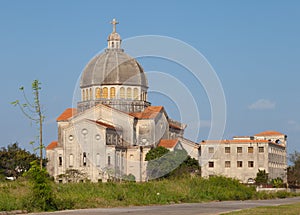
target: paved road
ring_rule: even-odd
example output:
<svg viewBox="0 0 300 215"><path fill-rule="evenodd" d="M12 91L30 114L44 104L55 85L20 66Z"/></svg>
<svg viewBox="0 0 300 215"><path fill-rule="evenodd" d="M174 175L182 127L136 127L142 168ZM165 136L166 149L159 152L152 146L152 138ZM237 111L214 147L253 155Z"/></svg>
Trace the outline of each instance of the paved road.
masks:
<svg viewBox="0 0 300 215"><path fill-rule="evenodd" d="M270 200L259 200L237 201L211 202L207 203L199 203L179 204L160 206L147 206L137 207L115 208L105 208L89 209L75 210L61 211L49 213L35 213L35 215L122 215L126 214L139 215L153 215L151 214L160 215L170 214L175 215L213 215L217 214L231 211L262 206L275 206L285 204L289 204L293 203L300 202L300 197L295 197L297 198L293 198Z"/></svg>

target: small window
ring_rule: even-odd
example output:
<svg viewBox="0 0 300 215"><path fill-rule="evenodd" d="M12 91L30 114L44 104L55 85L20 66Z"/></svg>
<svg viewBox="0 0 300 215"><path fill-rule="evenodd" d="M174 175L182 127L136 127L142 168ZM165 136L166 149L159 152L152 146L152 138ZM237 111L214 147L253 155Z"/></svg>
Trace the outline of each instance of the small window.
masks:
<svg viewBox="0 0 300 215"><path fill-rule="evenodd" d="M120 89L120 97L121 99L125 99L125 89L126 88L122 87Z"/></svg>
<svg viewBox="0 0 300 215"><path fill-rule="evenodd" d="M230 153L230 147L225 147L225 153Z"/></svg>
<svg viewBox="0 0 300 215"><path fill-rule="evenodd" d="M248 147L248 153L253 153L253 147Z"/></svg>
<svg viewBox="0 0 300 215"><path fill-rule="evenodd" d="M90 88L89 92L90 100L94 99L93 98L93 95L92 88Z"/></svg>
<svg viewBox="0 0 300 215"><path fill-rule="evenodd" d="M237 147L237 153L242 153L242 147Z"/></svg>
<svg viewBox="0 0 300 215"><path fill-rule="evenodd" d="M132 99L132 89L131 88L127 88L127 99Z"/></svg>
<svg viewBox="0 0 300 215"><path fill-rule="evenodd" d="M111 165L111 156L108 156L108 165Z"/></svg>
<svg viewBox="0 0 300 215"><path fill-rule="evenodd" d="M209 147L208 149L209 153L214 153L214 147Z"/></svg>
<svg viewBox="0 0 300 215"><path fill-rule="evenodd" d="M86 91L86 100L89 100L89 93L87 88Z"/></svg>
<svg viewBox="0 0 300 215"><path fill-rule="evenodd" d="M264 147L260 147L258 148L259 152L260 153L264 153Z"/></svg>
<svg viewBox="0 0 300 215"><path fill-rule="evenodd" d="M138 89L136 88L135 87L133 91L134 95L134 99L136 100L140 99L137 97L139 97L138 93Z"/></svg>
<svg viewBox="0 0 300 215"><path fill-rule="evenodd" d="M74 158L73 154L70 154L69 159L69 167L73 167L74 163Z"/></svg>
<svg viewBox="0 0 300 215"><path fill-rule="evenodd" d="M102 98L103 98L107 99L108 97L108 88L106 87L104 87L102 91Z"/></svg>
<svg viewBox="0 0 300 215"><path fill-rule="evenodd" d="M115 87L111 87L110 90L110 98L115 98Z"/></svg>
<svg viewBox="0 0 300 215"><path fill-rule="evenodd" d="M87 158L86 153L85 151L83 154L83 166L86 166L87 162Z"/></svg>
<svg viewBox="0 0 300 215"><path fill-rule="evenodd" d="M210 168L214 168L214 162L208 162L209 169Z"/></svg>
<svg viewBox="0 0 300 215"><path fill-rule="evenodd" d="M248 161L248 167L253 168L254 166L254 161Z"/></svg>
<svg viewBox="0 0 300 215"><path fill-rule="evenodd" d="M100 99L101 97L101 90L98 86L96 89L95 95L96 99Z"/></svg>
<svg viewBox="0 0 300 215"><path fill-rule="evenodd" d="M231 166L231 162L229 161L225 161L225 168L230 168Z"/></svg>
<svg viewBox="0 0 300 215"><path fill-rule="evenodd" d="M59 155L59 166L62 166L62 155Z"/></svg>
<svg viewBox="0 0 300 215"><path fill-rule="evenodd" d="M101 154L97 153L96 158L96 164L98 168L100 165L100 155Z"/></svg>
<svg viewBox="0 0 300 215"><path fill-rule="evenodd" d="M243 162L241 161L237 161L237 166L238 168L242 168L243 166Z"/></svg>

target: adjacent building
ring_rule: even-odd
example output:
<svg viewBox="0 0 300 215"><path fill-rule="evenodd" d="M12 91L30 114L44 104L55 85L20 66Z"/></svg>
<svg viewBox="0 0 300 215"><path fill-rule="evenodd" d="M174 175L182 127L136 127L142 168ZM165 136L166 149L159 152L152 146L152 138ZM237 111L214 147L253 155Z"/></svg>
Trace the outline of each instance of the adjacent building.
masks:
<svg viewBox="0 0 300 215"><path fill-rule="evenodd" d="M258 170L264 170L269 174L269 179L273 179L279 177L286 181L286 170L287 166L286 153L286 146L287 136L279 132L273 131L267 131L251 136L237 136L230 140L221 140L215 141L209 140L201 142L201 154L200 158L202 162L202 176L207 177L215 175L223 175L229 177L235 178L244 183L253 183Z"/></svg>

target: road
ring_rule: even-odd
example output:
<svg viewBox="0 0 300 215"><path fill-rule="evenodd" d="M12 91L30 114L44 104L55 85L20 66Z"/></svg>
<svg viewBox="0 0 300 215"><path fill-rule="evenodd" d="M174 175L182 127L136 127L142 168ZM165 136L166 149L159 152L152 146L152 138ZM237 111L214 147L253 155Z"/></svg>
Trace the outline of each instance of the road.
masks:
<svg viewBox="0 0 300 215"><path fill-rule="evenodd" d="M280 199L268 200L258 200L236 201L210 202L208 203L194 203L178 204L159 206L149 206L133 207L111 208L104 208L88 209L74 210L60 211L48 213L35 213L31 215L122 215L126 214L139 215L153 215L151 214L160 215L170 214L175 215L215 215L221 213L237 210L256 207L263 206L275 206L284 204L288 204L300 202L300 196L295 198Z"/></svg>

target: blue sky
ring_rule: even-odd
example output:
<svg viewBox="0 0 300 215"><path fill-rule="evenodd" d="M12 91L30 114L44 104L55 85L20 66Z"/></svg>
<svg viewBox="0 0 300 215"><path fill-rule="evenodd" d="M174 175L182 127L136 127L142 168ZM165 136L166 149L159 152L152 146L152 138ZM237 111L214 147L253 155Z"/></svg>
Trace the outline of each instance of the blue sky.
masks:
<svg viewBox="0 0 300 215"><path fill-rule="evenodd" d="M106 46L106 39L111 30L110 19L117 18L120 22L117 29L123 39L143 35L160 35L172 37L188 43L204 55L216 72L222 84L226 98L227 110L227 120L224 138L228 139L235 135L252 135L265 130L275 130L288 134L288 152L300 151L299 139L300 127L300 86L299 82L300 78L300 30L299 26L300 16L300 1L295 1L155 1L90 1L61 1L55 0L46 2L27 0L29 1L0 1L0 63L2 79L0 88L1 121L0 125L2 137L0 145L5 146L16 141L26 148L30 148L28 143L36 136L36 131L17 109L11 106L10 102L22 96L17 89L23 84L29 92L31 82L38 78L42 83L42 100L46 117L44 135L45 144L57 139L57 131L55 119L65 108L72 106L72 98L75 85L80 73L91 58ZM171 74L178 72L187 83L193 83L192 77L185 75L185 69L162 60L140 59L145 71L165 71ZM209 130L210 113L208 100L204 90L194 89L193 93L201 112L203 121L198 140L205 139ZM153 105L164 105L170 116L176 118L177 111L172 102L162 96L150 96ZM193 122L187 129L194 129Z"/></svg>

